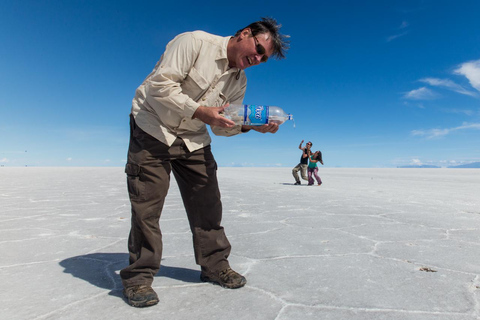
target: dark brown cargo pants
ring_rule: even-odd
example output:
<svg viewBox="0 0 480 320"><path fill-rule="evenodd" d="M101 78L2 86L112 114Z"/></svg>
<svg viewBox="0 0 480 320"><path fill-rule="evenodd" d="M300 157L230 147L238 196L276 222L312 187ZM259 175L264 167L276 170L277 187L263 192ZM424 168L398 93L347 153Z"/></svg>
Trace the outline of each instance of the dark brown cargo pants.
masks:
<svg viewBox="0 0 480 320"><path fill-rule="evenodd" d="M155 274L159 271L162 254L162 236L159 224L160 217L169 186L171 170L173 172L179 187L186 211L193 237L193 243L196 262L202 269L215 272L223 270L229 267L227 259L229 255L231 247L221 225L222 207L216 174L217 168L210 146L189 153L182 139L177 138L173 145L169 147L146 133L135 125L134 117L130 117L130 142L126 169L128 190L132 209L131 229L128 241L129 259L130 265L120 272L124 287L144 284L151 285Z"/></svg>

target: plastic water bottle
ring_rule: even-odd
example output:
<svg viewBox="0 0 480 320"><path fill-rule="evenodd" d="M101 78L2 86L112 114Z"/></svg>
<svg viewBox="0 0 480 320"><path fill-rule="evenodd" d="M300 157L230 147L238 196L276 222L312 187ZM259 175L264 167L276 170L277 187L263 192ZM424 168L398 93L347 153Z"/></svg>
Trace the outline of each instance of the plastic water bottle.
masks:
<svg viewBox="0 0 480 320"><path fill-rule="evenodd" d="M279 107L275 106L269 106L237 104L230 104L224 111L224 116L229 119L233 121L237 124L255 126L259 126L270 123L274 123L283 124L287 120L293 120L293 116L284 112L284 110Z"/></svg>

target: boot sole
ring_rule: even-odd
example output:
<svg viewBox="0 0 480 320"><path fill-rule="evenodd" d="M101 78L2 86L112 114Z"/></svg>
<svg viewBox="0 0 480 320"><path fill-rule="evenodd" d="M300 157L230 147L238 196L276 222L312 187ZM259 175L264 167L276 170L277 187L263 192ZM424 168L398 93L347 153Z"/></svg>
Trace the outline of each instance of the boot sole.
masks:
<svg viewBox="0 0 480 320"><path fill-rule="evenodd" d="M128 302L131 306L139 308L152 306L158 304L159 300L155 300L143 301L139 302L131 301L127 299Z"/></svg>

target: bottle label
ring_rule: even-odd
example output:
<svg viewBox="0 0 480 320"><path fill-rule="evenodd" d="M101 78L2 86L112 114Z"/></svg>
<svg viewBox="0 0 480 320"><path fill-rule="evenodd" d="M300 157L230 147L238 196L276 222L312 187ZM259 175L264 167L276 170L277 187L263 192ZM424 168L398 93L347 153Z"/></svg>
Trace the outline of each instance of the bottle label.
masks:
<svg viewBox="0 0 480 320"><path fill-rule="evenodd" d="M268 106L250 105L244 107L248 110L244 113L245 117L244 121L246 125L260 125L267 124L268 122L268 118L269 114L268 110Z"/></svg>

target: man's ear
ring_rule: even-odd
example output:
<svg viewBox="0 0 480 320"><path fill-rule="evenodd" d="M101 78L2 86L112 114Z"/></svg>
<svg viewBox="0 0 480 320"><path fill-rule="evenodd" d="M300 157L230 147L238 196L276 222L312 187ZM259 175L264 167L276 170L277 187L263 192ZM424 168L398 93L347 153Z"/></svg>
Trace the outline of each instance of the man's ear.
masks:
<svg viewBox="0 0 480 320"><path fill-rule="evenodd" d="M242 39L245 38L249 37L251 33L251 29L250 28L246 28L243 30L242 31L240 35Z"/></svg>

